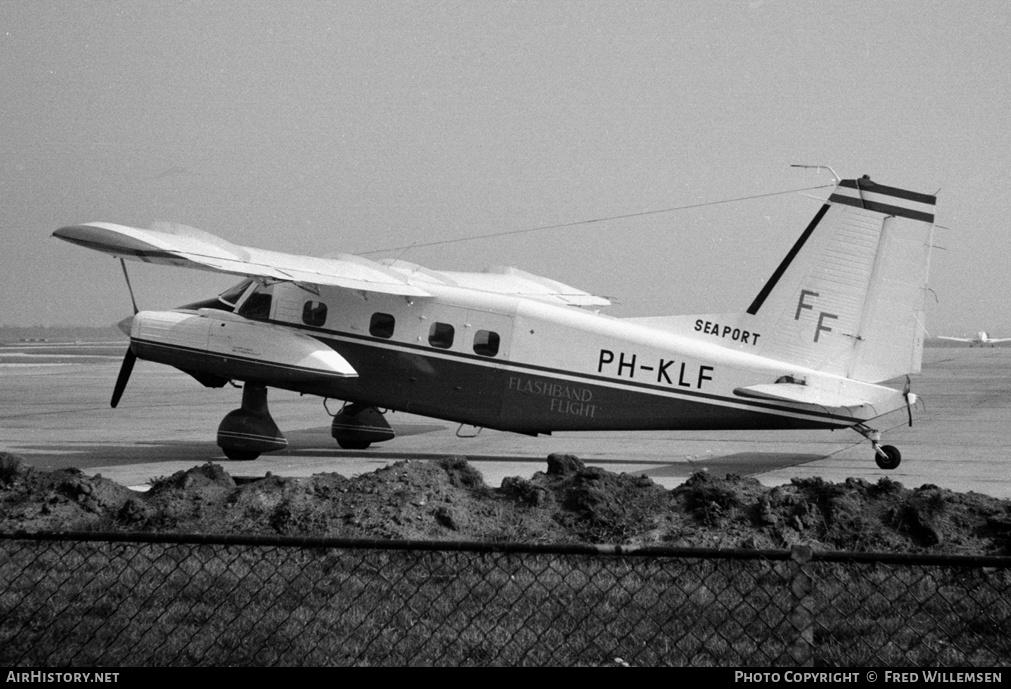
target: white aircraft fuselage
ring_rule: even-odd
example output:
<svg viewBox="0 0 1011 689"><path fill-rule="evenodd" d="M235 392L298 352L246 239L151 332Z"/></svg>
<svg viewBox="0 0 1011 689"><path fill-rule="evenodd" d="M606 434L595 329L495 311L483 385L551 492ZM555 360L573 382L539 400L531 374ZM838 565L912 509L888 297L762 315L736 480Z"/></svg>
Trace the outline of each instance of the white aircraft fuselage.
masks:
<svg viewBox="0 0 1011 689"><path fill-rule="evenodd" d="M282 374L258 350L243 377L291 390L472 425L531 434L568 430L680 430L806 428L841 428L906 406L902 392L758 356L749 351L763 335L704 320L681 335L586 311L507 296L479 294L471 290L439 286L429 287L435 297L410 299L391 295L370 295L367 299L347 290L321 288L317 297L288 282L261 289L272 294L268 330L285 342L291 328L319 343L317 358L336 351L358 375L347 376L303 360L285 365L307 369L304 376L281 380ZM142 311L135 319L131 336L140 357L210 374L221 371L223 357L235 363L249 357L252 338L245 333L202 360L207 344L190 342L191 356L185 355L186 339L164 328L163 319ZM736 396L733 390L785 378L804 379L809 387L833 390L868 400L866 405L843 411L797 409L795 404ZM220 323L209 332L234 328L232 314L204 308L188 318ZM327 322L309 327L300 319L306 301L327 304ZM487 347L475 349L474 337L483 331L498 336L498 350L491 356ZM392 317L392 328L380 338L369 332L375 314ZM453 341L431 345L433 324L452 327ZM741 347L712 346L736 341ZM279 349L294 352L293 342Z"/></svg>

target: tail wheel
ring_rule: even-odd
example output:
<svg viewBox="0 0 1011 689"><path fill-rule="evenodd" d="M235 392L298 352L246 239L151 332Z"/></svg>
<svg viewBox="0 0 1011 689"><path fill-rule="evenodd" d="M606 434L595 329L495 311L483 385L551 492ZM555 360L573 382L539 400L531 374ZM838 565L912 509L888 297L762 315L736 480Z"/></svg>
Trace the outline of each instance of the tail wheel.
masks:
<svg viewBox="0 0 1011 689"><path fill-rule="evenodd" d="M875 453L875 460L879 468L886 470L894 470L900 465L901 459L901 453L896 447L889 445L884 445L879 448L880 451Z"/></svg>

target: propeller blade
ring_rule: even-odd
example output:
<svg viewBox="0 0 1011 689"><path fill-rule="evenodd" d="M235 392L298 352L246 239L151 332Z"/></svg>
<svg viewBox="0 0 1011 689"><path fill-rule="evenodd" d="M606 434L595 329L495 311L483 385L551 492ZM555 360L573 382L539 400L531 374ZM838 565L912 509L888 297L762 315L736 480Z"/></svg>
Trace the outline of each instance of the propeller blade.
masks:
<svg viewBox="0 0 1011 689"><path fill-rule="evenodd" d="M118 376L115 385L111 401L111 407L115 408L118 404L128 381L137 358L132 349L128 349L125 356Z"/></svg>

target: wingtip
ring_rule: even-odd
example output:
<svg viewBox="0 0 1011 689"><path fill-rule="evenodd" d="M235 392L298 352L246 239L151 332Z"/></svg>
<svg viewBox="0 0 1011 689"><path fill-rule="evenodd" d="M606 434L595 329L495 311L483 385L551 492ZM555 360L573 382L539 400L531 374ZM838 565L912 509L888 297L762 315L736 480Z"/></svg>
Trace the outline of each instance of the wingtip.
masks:
<svg viewBox="0 0 1011 689"><path fill-rule="evenodd" d="M52 236L57 238L66 240L74 234L75 230L81 227L80 225L70 225L61 227L52 232Z"/></svg>

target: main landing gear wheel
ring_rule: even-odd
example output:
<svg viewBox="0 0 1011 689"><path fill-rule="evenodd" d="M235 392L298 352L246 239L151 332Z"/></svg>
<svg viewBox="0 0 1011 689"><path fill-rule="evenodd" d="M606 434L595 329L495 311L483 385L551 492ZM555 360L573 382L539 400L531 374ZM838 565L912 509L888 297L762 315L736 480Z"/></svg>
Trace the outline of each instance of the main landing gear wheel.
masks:
<svg viewBox="0 0 1011 689"><path fill-rule="evenodd" d="M270 415L267 403L267 390L265 386L246 382L243 388L241 408L232 411L224 418L218 428L217 443L227 458L233 460L246 461L255 459L262 453L284 449L287 445L287 441Z"/></svg>
<svg viewBox="0 0 1011 689"><path fill-rule="evenodd" d="M365 450L374 443L392 439L395 435L382 413L373 407L369 407L359 404L348 404L337 414L333 418L331 426L331 435L336 440L339 447L346 450Z"/></svg>
<svg viewBox="0 0 1011 689"><path fill-rule="evenodd" d="M900 465L901 459L901 453L896 447L889 445L884 445L876 449L875 460L879 468L886 470L894 470Z"/></svg>

